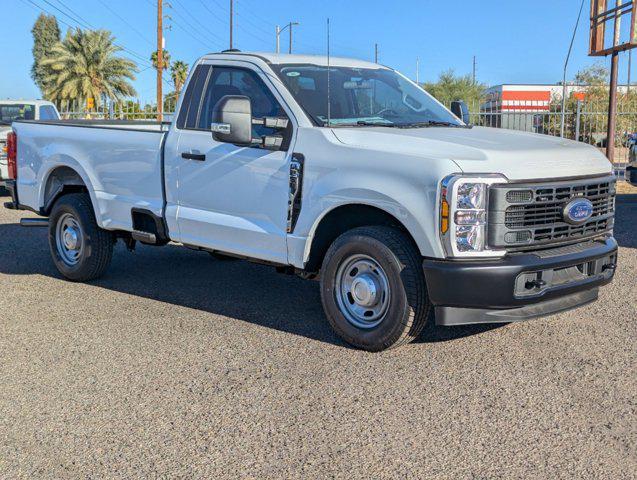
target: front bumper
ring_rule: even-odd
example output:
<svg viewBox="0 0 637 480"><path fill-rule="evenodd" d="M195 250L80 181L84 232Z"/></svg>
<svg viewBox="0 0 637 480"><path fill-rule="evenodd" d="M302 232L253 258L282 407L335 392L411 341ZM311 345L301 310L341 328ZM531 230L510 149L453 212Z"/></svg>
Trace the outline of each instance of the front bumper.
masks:
<svg viewBox="0 0 637 480"><path fill-rule="evenodd" d="M425 259L423 265L430 299L436 310L436 323L440 325L454 325L480 323L494 323L519 321L555 313L577 307L596 300L599 287L610 282L614 275L617 258L617 244L614 238L610 237L547 250L512 254L501 259L472 261Z"/></svg>

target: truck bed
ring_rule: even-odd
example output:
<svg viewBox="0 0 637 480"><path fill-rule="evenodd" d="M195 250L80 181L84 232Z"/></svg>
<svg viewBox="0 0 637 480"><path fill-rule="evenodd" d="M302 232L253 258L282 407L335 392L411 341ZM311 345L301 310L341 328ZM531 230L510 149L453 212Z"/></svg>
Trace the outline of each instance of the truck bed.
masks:
<svg viewBox="0 0 637 480"><path fill-rule="evenodd" d="M37 211L44 206L48 179L51 173L60 166L71 167L80 175L92 194L98 224L103 228L114 230L132 230L131 208L147 209L160 217L164 205L162 149L165 125L154 122L91 120L61 120L44 122L26 121L14 122L13 127L17 134L19 152L17 190L20 203Z"/></svg>

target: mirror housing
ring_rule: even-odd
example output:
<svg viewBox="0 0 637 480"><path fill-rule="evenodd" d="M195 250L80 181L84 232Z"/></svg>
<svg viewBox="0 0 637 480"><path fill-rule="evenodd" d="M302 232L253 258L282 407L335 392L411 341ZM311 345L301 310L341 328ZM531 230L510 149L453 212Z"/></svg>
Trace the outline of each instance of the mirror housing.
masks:
<svg viewBox="0 0 637 480"><path fill-rule="evenodd" d="M468 125L470 121L470 117L469 110L467 104L463 101L452 101L450 109L453 114L458 118Z"/></svg>
<svg viewBox="0 0 637 480"><path fill-rule="evenodd" d="M213 108L211 129L214 140L221 142L244 146L250 146L252 143L252 115L250 99L246 96L234 95L226 95L220 99Z"/></svg>

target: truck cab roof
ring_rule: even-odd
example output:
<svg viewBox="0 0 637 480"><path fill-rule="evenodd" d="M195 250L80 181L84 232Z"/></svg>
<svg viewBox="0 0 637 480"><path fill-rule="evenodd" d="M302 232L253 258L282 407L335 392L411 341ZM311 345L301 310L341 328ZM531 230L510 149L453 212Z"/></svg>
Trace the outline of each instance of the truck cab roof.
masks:
<svg viewBox="0 0 637 480"><path fill-rule="evenodd" d="M328 57L324 55L279 54L266 52L255 52L223 51L225 52L212 53L205 55L202 60L226 59L251 58L265 62L272 65L301 64L306 64L324 66L328 66ZM350 58L329 56L329 62L330 66L339 67L363 68L372 69L387 69L389 68L376 63Z"/></svg>

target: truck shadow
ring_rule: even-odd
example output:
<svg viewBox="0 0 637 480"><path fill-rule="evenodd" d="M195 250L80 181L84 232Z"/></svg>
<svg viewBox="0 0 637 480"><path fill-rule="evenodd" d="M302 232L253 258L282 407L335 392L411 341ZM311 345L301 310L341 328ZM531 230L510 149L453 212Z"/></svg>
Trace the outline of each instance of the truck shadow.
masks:
<svg viewBox="0 0 637 480"><path fill-rule="evenodd" d="M175 246L157 247L140 246L133 254L128 252L119 243L115 250L112 265L103 278L90 283L97 287L223 316L323 342L345 347L348 346L334 334L325 319L321 304L318 283L276 273L273 268L242 261L225 261L215 259L206 253ZM52 263L48 248L46 228L22 228L17 224L0 224L0 274L15 276L40 274L62 280ZM419 343L443 342L481 333L497 327L493 325L458 327L440 327L435 325L432 316Z"/></svg>
<svg viewBox="0 0 637 480"><path fill-rule="evenodd" d="M275 273L272 268L241 261L222 261L214 259L206 253L193 251L178 246L155 247L141 246L133 253L129 253L118 242L111 267L104 278L91 283L98 287L231 318L336 345L345 346L331 330L324 316L320 299L318 283ZM14 276L39 274L61 279L50 258L46 228L24 228L15 224L0 224L0 274ZM637 248L637 195L620 195L617 204L616 236L622 247ZM432 315L418 343L445 342L483 333L502 326L498 324L451 327L436 327Z"/></svg>

